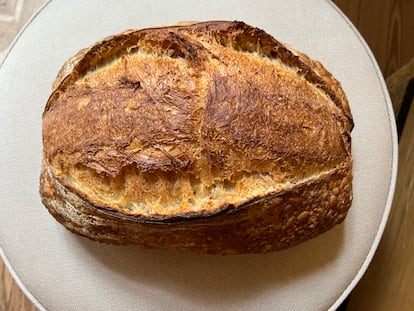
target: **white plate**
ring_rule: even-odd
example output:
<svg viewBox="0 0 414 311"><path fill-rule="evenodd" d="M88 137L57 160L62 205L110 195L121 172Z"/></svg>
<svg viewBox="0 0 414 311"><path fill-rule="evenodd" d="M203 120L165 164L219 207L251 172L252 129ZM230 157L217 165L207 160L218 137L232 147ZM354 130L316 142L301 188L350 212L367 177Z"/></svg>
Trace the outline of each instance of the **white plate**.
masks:
<svg viewBox="0 0 414 311"><path fill-rule="evenodd" d="M367 46L346 18L328 1L284 1L252 0L234 1L212 0L206 1L174 0L112 1L108 0L70 1L57 0L49 3L34 17L14 43L0 70L0 236L1 254L18 283L39 308L53 310L324 310L337 307L356 284L366 269L380 240L390 208L395 184L397 161L397 142L392 107L379 69ZM223 256L199 255L173 251L145 250L131 246L119 247L95 243L69 233L48 214L39 199L38 184L41 155L41 114L57 72L65 60L80 49L104 37L127 29L169 24L189 20L221 20L241 20L265 30L279 39L319 60L340 80L349 99L355 122L352 135L354 160L354 198L353 205L345 222L320 237L288 250L262 255Z"/></svg>

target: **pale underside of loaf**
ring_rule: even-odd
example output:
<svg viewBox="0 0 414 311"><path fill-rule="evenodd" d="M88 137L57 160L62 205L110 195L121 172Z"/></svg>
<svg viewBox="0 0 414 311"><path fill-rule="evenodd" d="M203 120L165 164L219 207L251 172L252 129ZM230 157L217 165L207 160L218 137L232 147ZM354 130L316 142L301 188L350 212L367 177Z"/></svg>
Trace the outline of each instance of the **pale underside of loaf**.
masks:
<svg viewBox="0 0 414 311"><path fill-rule="evenodd" d="M130 31L108 38L81 52L64 66L55 84L43 116L43 133L44 155L41 193L48 209L72 230L91 237L89 226L72 225L82 213L76 213L63 219L65 212L98 209L103 221L108 214L132 223L187 219L219 214L232 209L241 210L240 206L260 206L264 201L279 198L296 192L295 200L313 203L296 190L311 185L320 185L328 193L315 192L326 199L320 214L332 220L330 224L318 229L316 214L306 207L293 207L295 219L302 215L302 220L314 214L313 229L302 235L308 237L343 220L352 198L350 132L353 125L348 103L338 82L317 62L298 52L293 52L262 31L238 22L211 22L197 24ZM120 238L106 241L122 243L129 239ZM149 243L131 241L138 244L153 245ZM279 206L266 203L267 208ZM102 236L94 239L105 240Z"/></svg>

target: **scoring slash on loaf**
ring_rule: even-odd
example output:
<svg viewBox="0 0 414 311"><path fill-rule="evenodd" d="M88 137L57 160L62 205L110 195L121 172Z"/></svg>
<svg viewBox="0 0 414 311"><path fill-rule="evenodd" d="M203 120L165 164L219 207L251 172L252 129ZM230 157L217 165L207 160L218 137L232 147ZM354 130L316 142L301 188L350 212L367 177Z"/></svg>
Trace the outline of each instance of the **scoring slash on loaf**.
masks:
<svg viewBox="0 0 414 311"><path fill-rule="evenodd" d="M352 117L346 97L338 81L318 62L299 52L289 49L264 31L239 22L213 21L129 31L107 38L80 52L68 61L59 72L43 114L43 159L40 183L42 201L52 215L70 231L101 242L120 244L136 244L144 247L185 249L201 253L231 254L267 252L292 246L321 234L344 220L352 200L352 167L351 144Z"/></svg>

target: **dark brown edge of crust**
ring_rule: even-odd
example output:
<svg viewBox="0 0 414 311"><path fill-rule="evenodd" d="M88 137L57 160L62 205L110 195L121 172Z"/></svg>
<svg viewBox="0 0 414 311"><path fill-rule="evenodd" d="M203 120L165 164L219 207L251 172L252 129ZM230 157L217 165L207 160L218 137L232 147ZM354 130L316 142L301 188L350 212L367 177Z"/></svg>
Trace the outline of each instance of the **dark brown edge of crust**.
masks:
<svg viewBox="0 0 414 311"><path fill-rule="evenodd" d="M290 192L301 191L299 190L310 185L319 183L345 168L352 166L352 162L350 161L336 167L328 172L318 176L318 177L307 179L303 182L295 184L290 188L279 191L270 192L264 195L258 196L238 204L225 204L214 210L201 213L199 211L170 215L165 215L155 214L151 216L136 215L126 214L116 210L109 206L101 205L90 201L88 197L62 181L61 179L55 177L49 169L47 173L51 175L53 182L57 182L68 191L75 195L95 209L107 216L108 216L137 223L160 224L174 224L192 221L202 220L215 218L223 215L235 213L254 205L269 200L274 199Z"/></svg>
<svg viewBox="0 0 414 311"><path fill-rule="evenodd" d="M342 99L335 94L327 81L312 69L303 57L296 55L272 36L263 30L248 25L243 22L237 21L208 21L185 25L175 25L171 26L147 28L136 30L128 30L116 35L108 37L94 44L88 49L81 50L74 58L76 58L73 70L65 76L61 78L49 98L45 107L43 114L45 114L60 91L64 91L68 84L84 74L90 69L90 64L99 57L105 58L111 52L114 46L122 46L122 50L126 50L137 41L131 40L134 35L138 40L140 35L145 35L145 32L162 29L185 29L194 31L199 31L203 29L208 32L214 32L218 38L225 38L230 39L233 35L233 40L239 43L245 40L250 41L253 39L256 46L268 52L267 57L278 58L288 65L298 69L298 74L303 75L306 80L317 88L321 89L342 112L349 123L348 131L351 131L354 125L350 109L344 94ZM322 66L321 68L326 76L330 79L337 82L335 78ZM313 60L307 59L308 62Z"/></svg>
<svg viewBox="0 0 414 311"><path fill-rule="evenodd" d="M353 177L349 168L352 162L338 166L338 174L333 172L311 183L305 183L300 187L278 194L294 199L299 197L302 191L310 191L317 194L316 199L319 195L321 190L333 180L339 188L345 190L345 193L351 193L350 198L346 194L334 207L331 202L323 208L327 213L319 211L324 220L311 229L310 234L303 235L299 232L308 226L310 222L300 220L303 209L296 209L296 220L293 225L296 229L292 231L289 224L291 217L286 218L283 222L287 227L281 231L277 230L277 236L268 236L263 240L252 240L248 243L243 239L232 245L226 242L234 243L232 239L217 244L206 242L203 238L194 244L190 238L190 244L186 244L187 238L194 234L188 234L187 230L181 231L181 228L187 228L191 231L196 232L217 226L218 230L227 235L227 229L223 230L220 226L226 227L235 225L238 230L244 230L238 224L239 220L248 217L260 218L263 212L272 219L274 211L279 210L276 214L283 213L284 208L278 204L284 201L278 196L268 196L260 201L256 201L242 209L237 210L237 213L229 214L227 218L221 214L216 217L185 220L181 222L151 222L135 221L122 217L116 217L92 206L53 180L45 167L42 167L42 173L40 177L40 183L48 186L40 188L41 195L46 189L45 195L41 197L43 203L53 217L67 229L71 232L97 242L120 245L125 244L135 244L145 248L171 248L205 254L220 254L224 255L250 253L265 253L291 247L315 237L329 230L334 226L343 222L352 203L352 188L342 188L343 181ZM58 211L68 203L76 214L99 219L106 224L89 224L85 227L72 216ZM133 239L135 228L149 238L153 236L167 236L166 240L162 239L159 244L158 239L146 243L145 237ZM170 245L169 234L175 235L175 232L182 237ZM289 239L283 241L284 233L291 232ZM233 219L228 223L222 223L226 219ZM264 228L263 226L255 227L253 222L253 228ZM330 217L330 210L335 211ZM149 233L146 229L155 231ZM268 248L269 243L274 247ZM268 242L264 244L259 241Z"/></svg>

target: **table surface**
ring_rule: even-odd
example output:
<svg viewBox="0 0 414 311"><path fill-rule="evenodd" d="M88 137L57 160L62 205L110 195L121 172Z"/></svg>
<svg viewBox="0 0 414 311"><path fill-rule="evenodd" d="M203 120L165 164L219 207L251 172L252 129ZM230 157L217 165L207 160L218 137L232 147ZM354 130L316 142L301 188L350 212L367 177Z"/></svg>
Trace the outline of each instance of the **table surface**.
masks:
<svg viewBox="0 0 414 311"><path fill-rule="evenodd" d="M410 292L414 285L414 263L411 259L414 254L414 227L410 226L410 221L414 216L414 210L410 206L414 201L414 135L410 134L414 131L414 108L410 108L400 141L399 172L393 206L390 217L378 250L366 274L350 296L347 310L366 310L368 301L372 310L388 310L392 309L407 310L414 305L414 299ZM25 1L21 0L7 1L0 2L0 62L4 56L4 51L16 34L28 19L46 0L39 0ZM21 291L0 259L0 310L37 310ZM350 6L349 2L359 3L359 1L349 1L342 7L347 14L346 8L352 15L355 6ZM399 100L395 100L395 111L400 111ZM342 1L334 1L341 7ZM391 96L393 96L393 90L390 90ZM378 304L373 307L372 303Z"/></svg>

